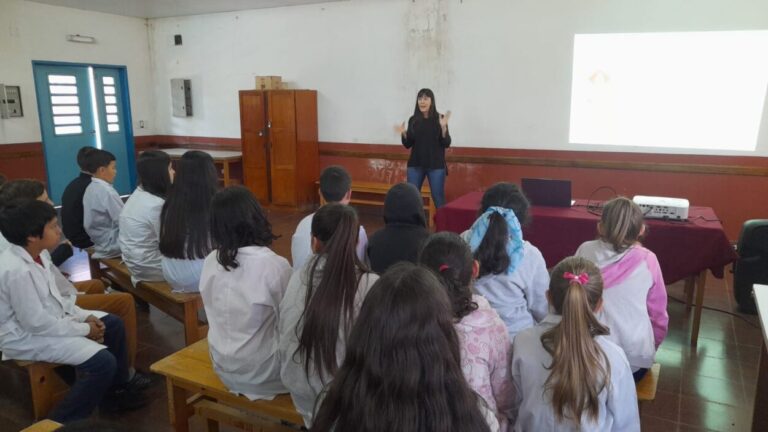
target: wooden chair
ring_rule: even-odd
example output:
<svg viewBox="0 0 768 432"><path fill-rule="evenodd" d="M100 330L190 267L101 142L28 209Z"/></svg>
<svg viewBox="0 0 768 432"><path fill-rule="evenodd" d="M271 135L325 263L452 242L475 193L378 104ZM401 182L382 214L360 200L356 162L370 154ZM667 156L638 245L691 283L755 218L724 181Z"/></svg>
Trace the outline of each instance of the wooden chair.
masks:
<svg viewBox="0 0 768 432"><path fill-rule="evenodd" d="M642 409L642 403L652 401L655 399L660 371L660 363L654 363L653 365L643 378L636 385L637 398L640 406Z"/></svg>
<svg viewBox="0 0 768 432"><path fill-rule="evenodd" d="M63 425L54 421L46 419L38 422L22 430L21 432L51 432L63 427Z"/></svg>
<svg viewBox="0 0 768 432"><path fill-rule="evenodd" d="M120 258L98 260L107 267L101 270L102 275L127 292L152 305L178 320L185 326L185 343L189 345L207 336L208 325L198 320L198 311L203 309L202 297L196 293L174 293L171 287L165 281L155 282L139 282L135 287L131 280L131 274Z"/></svg>
<svg viewBox="0 0 768 432"><path fill-rule="evenodd" d="M303 425L303 417L296 411L289 394L278 395L272 400L261 400L251 401L247 398L230 393L213 370L207 339L203 339L151 365L151 371L166 377L169 401L170 417L176 431L185 432L189 430L188 418L197 412L206 418L210 430L217 430L219 422L237 425L256 425L266 431L283 431L292 427L287 425Z"/></svg>

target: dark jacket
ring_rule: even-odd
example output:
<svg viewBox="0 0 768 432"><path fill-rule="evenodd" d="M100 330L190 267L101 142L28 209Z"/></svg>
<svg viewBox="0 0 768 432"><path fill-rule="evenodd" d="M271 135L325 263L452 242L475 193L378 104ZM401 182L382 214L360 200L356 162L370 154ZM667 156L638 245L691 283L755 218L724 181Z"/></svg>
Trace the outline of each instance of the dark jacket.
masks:
<svg viewBox="0 0 768 432"><path fill-rule="evenodd" d="M62 197L61 219L62 229L65 236L74 246L84 249L94 245L84 228L84 216L83 197L86 189L91 182L92 175L82 172L79 176L70 182L64 191Z"/></svg>
<svg viewBox="0 0 768 432"><path fill-rule="evenodd" d="M368 256L372 271L381 274L394 264L401 261L416 263L422 244L429 235L426 225L422 199L418 190L412 185L405 183L400 183L392 187L386 195L384 207L384 215L385 227L370 236L368 244Z"/></svg>
<svg viewBox="0 0 768 432"><path fill-rule="evenodd" d="M406 135L401 137L403 146L411 150L407 166L410 167L419 167L425 169L443 169L446 167L445 158L445 149L449 147L451 143L450 133L446 129L446 136L442 137L442 130L437 117L431 118L417 118L413 115L409 120Z"/></svg>

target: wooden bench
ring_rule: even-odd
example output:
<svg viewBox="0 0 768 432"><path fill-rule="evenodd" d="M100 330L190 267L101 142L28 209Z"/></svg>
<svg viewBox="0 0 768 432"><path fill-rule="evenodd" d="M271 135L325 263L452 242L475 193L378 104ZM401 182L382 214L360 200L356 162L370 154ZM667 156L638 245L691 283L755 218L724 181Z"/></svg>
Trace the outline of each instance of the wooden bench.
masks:
<svg viewBox="0 0 768 432"><path fill-rule="evenodd" d="M33 411L33 419L37 421L45 418L55 404L59 402L66 394L69 390L69 386L64 381L54 370L62 365L52 363L28 361L20 361L11 361L3 362L4 365L15 366L22 369L27 373L29 380Z"/></svg>
<svg viewBox="0 0 768 432"><path fill-rule="evenodd" d="M271 423L260 426L265 430L282 430L281 422L296 425L303 425L303 418L296 410L289 395L285 394L278 395L272 400L261 400L251 401L247 398L230 393L213 370L207 339L203 339L153 364L150 368L152 372L165 376L168 391L170 419L176 431L185 432L189 430L188 418L196 412L205 415L210 429L216 430L219 422L235 423L237 421L250 424L258 418Z"/></svg>
<svg viewBox="0 0 768 432"><path fill-rule="evenodd" d="M64 426L61 424L48 419L37 422L21 431L22 432L51 432L57 430Z"/></svg>
<svg viewBox="0 0 768 432"><path fill-rule="evenodd" d="M371 182L353 181L351 187L352 194L350 204L357 204L379 206L383 206L385 196L393 184L385 183ZM434 218L436 211L435 205L431 195L431 191L429 185L425 184L421 190L421 196L424 203L424 209L427 214L427 221L430 228L434 227ZM321 205L325 204L322 194L319 192ZM319 190L319 180L315 182Z"/></svg>
<svg viewBox="0 0 768 432"><path fill-rule="evenodd" d="M186 345L189 345L207 336L208 325L198 320L198 311L204 308L200 294L194 293L174 293L171 287L165 281L153 282L139 282L136 286L132 285L130 272L120 258L104 259L99 260L106 268L100 269L101 275L127 292L154 306L178 320L184 325Z"/></svg>
<svg viewBox="0 0 768 432"><path fill-rule="evenodd" d="M636 385L636 390L638 402L642 408L642 402L654 401L656 394L658 381L660 373L660 364L655 362L646 374Z"/></svg>

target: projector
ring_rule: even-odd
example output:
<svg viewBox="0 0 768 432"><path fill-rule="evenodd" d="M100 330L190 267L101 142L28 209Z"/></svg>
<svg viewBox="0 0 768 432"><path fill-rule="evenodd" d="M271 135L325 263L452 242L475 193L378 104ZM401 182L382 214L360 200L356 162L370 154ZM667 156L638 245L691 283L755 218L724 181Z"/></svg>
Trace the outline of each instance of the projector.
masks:
<svg viewBox="0 0 768 432"><path fill-rule="evenodd" d="M689 203L688 199L663 197L643 196L637 195L632 199L642 210L645 218L684 220L688 219Z"/></svg>

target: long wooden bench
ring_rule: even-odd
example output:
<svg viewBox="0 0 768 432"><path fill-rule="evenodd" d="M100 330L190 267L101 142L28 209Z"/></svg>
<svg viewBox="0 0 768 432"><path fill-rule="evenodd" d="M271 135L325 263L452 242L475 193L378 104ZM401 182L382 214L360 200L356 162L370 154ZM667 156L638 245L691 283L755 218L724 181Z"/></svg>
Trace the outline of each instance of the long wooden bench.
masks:
<svg viewBox="0 0 768 432"><path fill-rule="evenodd" d="M303 419L296 410L288 394L277 395L273 400L260 400L252 401L245 397L230 393L213 370L207 339L203 339L151 365L151 371L166 377L168 393L170 418L176 431L185 432L189 430L189 417L197 411L206 417L210 429L216 429L219 421L234 424L251 424L258 421L264 421L263 430L282 430L289 425L303 425Z"/></svg>
<svg viewBox="0 0 768 432"><path fill-rule="evenodd" d="M373 182L353 181L351 185L352 196L349 204L356 204L378 206L383 206L385 196L393 184L385 183ZM421 190L421 196L424 203L424 209L427 214L428 225L431 229L434 225L434 218L436 211L435 205L432 199L430 188L428 184L424 184ZM320 198L321 206L325 203L321 193ZM314 183L319 189L319 180Z"/></svg>
<svg viewBox="0 0 768 432"><path fill-rule="evenodd" d="M102 277L105 277L117 286L152 305L178 320L184 325L185 333L185 343L189 345L207 336L208 325L198 320L198 311L203 309L202 297L196 293L174 293L169 285L165 282L139 282L135 287L131 281L131 274L120 258L113 259L102 259L98 261L106 267L99 270Z"/></svg>

